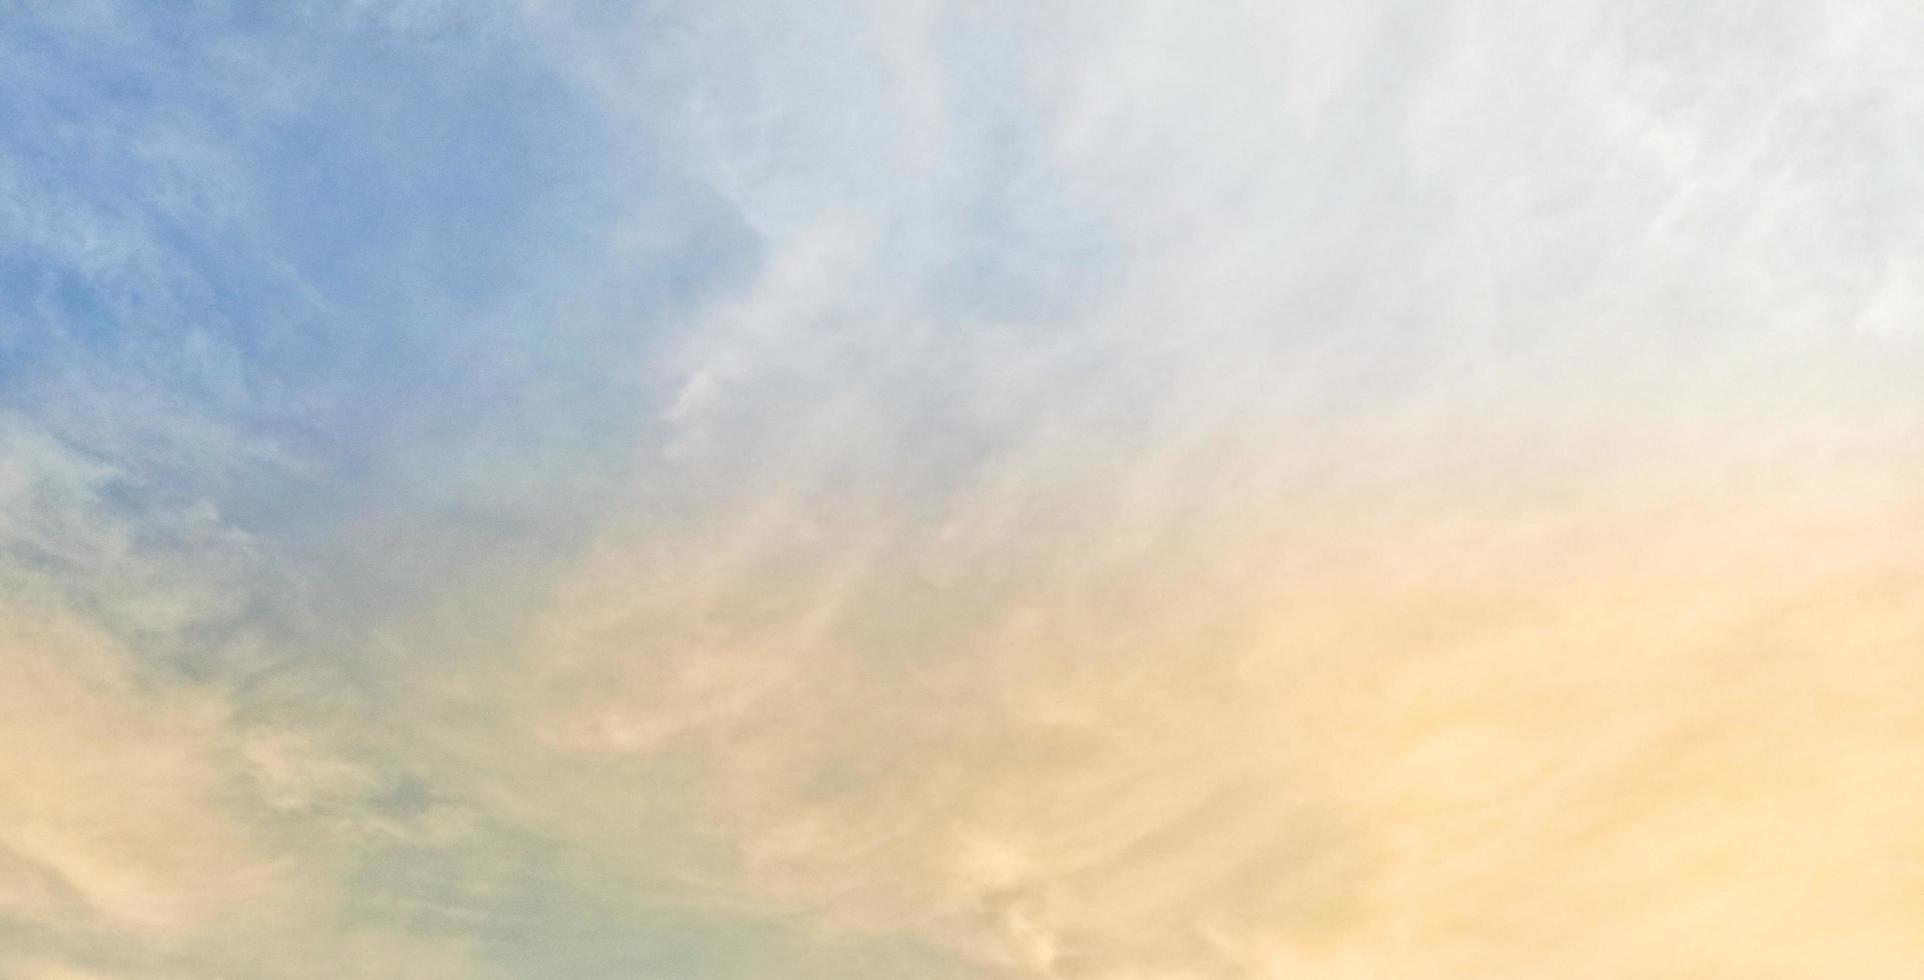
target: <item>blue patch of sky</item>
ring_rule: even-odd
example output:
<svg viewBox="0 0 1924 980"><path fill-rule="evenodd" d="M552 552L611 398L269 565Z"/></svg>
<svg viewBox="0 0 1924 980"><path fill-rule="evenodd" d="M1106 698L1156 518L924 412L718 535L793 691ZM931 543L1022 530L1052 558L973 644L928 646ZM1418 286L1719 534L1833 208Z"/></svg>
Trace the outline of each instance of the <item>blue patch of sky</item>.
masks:
<svg viewBox="0 0 1924 980"><path fill-rule="evenodd" d="M505 18L460 5L404 30L379 20L246 4L161 9L129 2L91 18L9 9L0 38L0 202L17 221L0 232L0 403L117 474L90 506L125 524L153 526L202 504L305 582L280 587L345 614L384 598L392 607L494 557L515 565L581 528L617 476L637 424L658 396L624 371L704 295L741 278L756 246L727 207L644 144L606 132L600 109ZM629 221L651 222L648 249L615 245Z"/></svg>

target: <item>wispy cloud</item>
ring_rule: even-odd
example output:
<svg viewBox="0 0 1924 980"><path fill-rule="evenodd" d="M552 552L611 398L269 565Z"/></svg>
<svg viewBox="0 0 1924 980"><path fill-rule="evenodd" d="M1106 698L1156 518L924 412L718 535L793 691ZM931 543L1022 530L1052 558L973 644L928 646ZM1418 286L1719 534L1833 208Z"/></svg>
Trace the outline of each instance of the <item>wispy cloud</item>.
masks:
<svg viewBox="0 0 1924 980"><path fill-rule="evenodd" d="M119 2L0 9L0 974L25 977L891 977L1130 978L1898 975L1920 959L1920 712L1921 306L1916 13L1900 2L1832 5L1128 4L768 3L192 4L167 17Z"/></svg>

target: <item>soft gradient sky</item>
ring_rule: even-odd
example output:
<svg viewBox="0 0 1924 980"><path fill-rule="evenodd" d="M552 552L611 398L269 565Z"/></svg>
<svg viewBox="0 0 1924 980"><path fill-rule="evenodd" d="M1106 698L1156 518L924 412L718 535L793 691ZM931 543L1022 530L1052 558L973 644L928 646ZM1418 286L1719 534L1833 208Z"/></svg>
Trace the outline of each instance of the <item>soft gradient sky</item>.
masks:
<svg viewBox="0 0 1924 980"><path fill-rule="evenodd" d="M1915 1L1291 0L0 0L0 976L8 980L1913 980L1924 961L1924 11Z"/></svg>

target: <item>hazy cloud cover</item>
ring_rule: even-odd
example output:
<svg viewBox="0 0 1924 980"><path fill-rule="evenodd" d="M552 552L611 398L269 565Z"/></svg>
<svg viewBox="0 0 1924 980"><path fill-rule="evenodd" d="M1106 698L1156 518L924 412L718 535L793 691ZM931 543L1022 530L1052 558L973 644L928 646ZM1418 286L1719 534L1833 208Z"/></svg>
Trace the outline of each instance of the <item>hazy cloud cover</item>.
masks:
<svg viewBox="0 0 1924 980"><path fill-rule="evenodd" d="M10 980L1009 979L1910 977L1924 957L1924 307L1924 10L1910 3L1123 2L399 0L0 3L0 976Z"/></svg>

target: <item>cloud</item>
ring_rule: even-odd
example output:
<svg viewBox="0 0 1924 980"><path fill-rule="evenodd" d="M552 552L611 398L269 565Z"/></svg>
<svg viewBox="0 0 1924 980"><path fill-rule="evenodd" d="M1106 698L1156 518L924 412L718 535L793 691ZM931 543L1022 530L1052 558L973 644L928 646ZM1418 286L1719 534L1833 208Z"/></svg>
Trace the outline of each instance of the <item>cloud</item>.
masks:
<svg viewBox="0 0 1924 980"><path fill-rule="evenodd" d="M1203 13L1144 4L1062 17L1033 52L1005 32L1004 59L946 64L921 34L831 67L808 60L808 26L780 14L690 43L763 74L724 93L730 123L697 158L771 242L759 280L692 330L665 435L639 452L634 492L513 656L513 805L642 876L675 859L653 846L620 858L634 822L683 827L686 874L718 897L835 936L916 935L993 974L1075 977L1538 975L1577 965L1636 977L1856 963L1887 976L1918 952L1899 897L1915 884L1873 855L1916 854L1915 802L1881 788L1908 760L1919 720L1897 704L1920 625L1910 609L1915 466L1900 448L1917 409L1881 359L1914 357L1915 339L1865 327L1866 291L1820 270L1860 225L1839 167L1846 158L1798 121L1796 105L1847 107L1895 66L1856 27L1785 20L1747 30L1647 9L1560 8L1517 23L1496 7L1462 3L1426 13L1237 7ZM918 194L960 194L990 169L874 170L843 120L812 111L824 91L869 97L868 66L946 81L919 88L914 131L966 148L973 70L1030 93L1017 179L1060 190L1126 275L1034 327L943 306L937 256L896 231L930 218ZM1894 217L1875 249L1893 262L1914 246L1916 221ZM906 145L885 113L869 138L886 153ZM946 9L919 24L938 36L972 19ZM1797 88L1771 103L1787 57Z"/></svg>
<svg viewBox="0 0 1924 980"><path fill-rule="evenodd" d="M1917 17L1899 3L1677 11L1661 4L899 4L360 3L257 13L210 3L170 20L110 2L21 17L0 61L0 515L0 773L0 920L1 970L26 976L1127 978L1898 975L1917 959L1918 766L1919 506L1915 176Z"/></svg>
<svg viewBox="0 0 1924 980"><path fill-rule="evenodd" d="M1704 509L1528 522L1521 510L1451 518L1409 498L1323 505L1323 521L1234 508L1211 516L1233 528L1215 539L1168 531L1140 536L1209 544L1113 554L1130 529L1099 529L1029 560L1018 544L981 558L914 535L806 525L829 510L791 502L711 517L723 528L764 527L748 514L802 513L723 556L704 553L714 528L698 524L685 545L615 539L529 640L520 693L538 759L526 785L562 833L582 836L606 864L673 862L748 907L775 908L833 936L920 934L979 964L1036 976L1227 976L1311 973L1531 976L1569 962L1607 964L1630 975L1833 962L1848 956L1880 976L1915 956L1915 928L1902 910L1908 872L1873 855L1916 854L1916 800L1888 791L1889 775L1912 765L1920 720L1894 695L1916 680L1907 652L1919 639L1912 540L1880 542L1903 509L1805 513L1788 504L1721 518ZM625 842L665 812L716 846L669 856ZM862 526L903 526L899 513L871 500Z"/></svg>
<svg viewBox="0 0 1924 980"><path fill-rule="evenodd" d="M278 869L218 803L221 789L216 749L226 710L218 699L181 692L146 693L138 686L112 640L76 622L69 613L21 600L7 609L4 765L12 792L5 812L4 843L13 883L7 894L16 915L57 931L122 930L162 941L240 919L248 903L273 890Z"/></svg>

